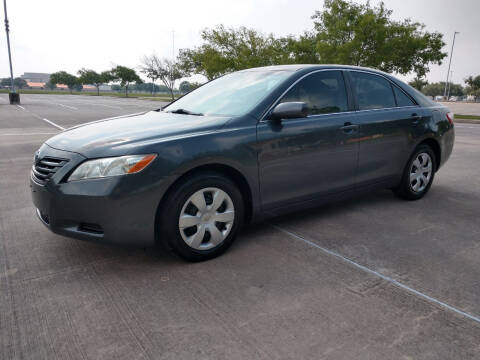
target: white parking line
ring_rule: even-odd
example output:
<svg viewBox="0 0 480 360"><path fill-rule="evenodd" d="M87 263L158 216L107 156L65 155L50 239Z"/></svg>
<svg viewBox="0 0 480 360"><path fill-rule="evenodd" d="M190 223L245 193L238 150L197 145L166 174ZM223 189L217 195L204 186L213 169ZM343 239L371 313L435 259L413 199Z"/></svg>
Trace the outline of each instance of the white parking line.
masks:
<svg viewBox="0 0 480 360"><path fill-rule="evenodd" d="M78 108L73 106L66 105L61 103L57 103L49 100L39 99L33 99L29 98L29 101L36 102L47 103L60 106L73 110L78 110Z"/></svg>
<svg viewBox="0 0 480 360"><path fill-rule="evenodd" d="M64 105L65 104L50 102L53 104L61 106L67 108L74 110L78 110L78 108L72 106Z"/></svg>
<svg viewBox="0 0 480 360"><path fill-rule="evenodd" d="M8 133L4 134L0 133L0 136L29 136L46 135L54 135L58 133L59 132L40 132L36 133Z"/></svg>
<svg viewBox="0 0 480 360"><path fill-rule="evenodd" d="M45 118L43 118L36 114L28 110L22 106L18 105L16 106L25 111L29 113L33 116L48 123L49 124L61 130L65 130L65 128L59 125L58 125L51 121Z"/></svg>
<svg viewBox="0 0 480 360"><path fill-rule="evenodd" d="M409 292L421 298L430 302L476 322L480 324L480 317L467 313L448 304L434 298L410 287L392 278L366 267L351 260L331 250L325 248L305 238L290 231L273 224L269 224L274 228L292 237L318 249L327 254L335 257L363 271L378 277L389 283Z"/></svg>
<svg viewBox="0 0 480 360"><path fill-rule="evenodd" d="M59 129L63 131L64 129L65 131L65 128L59 125L58 125L51 121L45 118L40 118L44 121Z"/></svg>
<svg viewBox="0 0 480 360"><path fill-rule="evenodd" d="M98 106L110 108L115 109L122 109L121 107L117 106L115 106L104 104L94 102L78 101L74 101L77 103L84 104L92 106Z"/></svg>

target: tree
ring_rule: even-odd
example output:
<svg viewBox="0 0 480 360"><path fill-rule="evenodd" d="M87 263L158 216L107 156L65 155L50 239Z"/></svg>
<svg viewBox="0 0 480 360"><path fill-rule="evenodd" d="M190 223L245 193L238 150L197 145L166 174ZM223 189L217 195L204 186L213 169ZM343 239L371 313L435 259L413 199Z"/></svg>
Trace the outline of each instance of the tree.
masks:
<svg viewBox="0 0 480 360"><path fill-rule="evenodd" d="M422 91L423 87L427 85L428 85L428 81L422 78L416 77L413 80L408 83L411 86L415 88L420 91Z"/></svg>
<svg viewBox="0 0 480 360"><path fill-rule="evenodd" d="M181 49L179 55L179 67L186 74L201 74L205 76L210 80L227 73L248 68L278 64L291 63L295 61L290 57L289 46L296 45L294 38L275 38L272 34L264 35L253 29L249 29L245 27L236 28L225 28L222 24L215 28L202 30L201 36L205 43L199 47L192 49Z"/></svg>
<svg viewBox="0 0 480 360"><path fill-rule="evenodd" d="M329 63L346 64L376 68L388 72L394 72L405 74L414 71L418 77L424 76L429 70L429 64L439 64L448 55L440 50L445 44L442 39L443 35L437 32L432 33L424 31L425 25L408 19L398 21L391 19L392 11L385 8L383 1L376 7L370 6L369 1L365 4L358 4L345 0L325 0L323 11L316 11L312 17L316 33L316 48L321 63Z"/></svg>
<svg viewBox="0 0 480 360"><path fill-rule="evenodd" d="M27 82L23 79L19 77L18 77L14 79L14 86L19 89L21 89L27 86Z"/></svg>
<svg viewBox="0 0 480 360"><path fill-rule="evenodd" d="M475 76L477 77L469 76L466 80L465 78L465 82L468 86L468 88L466 91L468 94L473 95L480 96L480 75Z"/></svg>
<svg viewBox="0 0 480 360"><path fill-rule="evenodd" d="M101 73L98 73L93 70L88 70L84 68L78 71L79 76L79 82L84 85L94 85L97 89L97 97L99 94L99 88L101 85L112 81L112 76L109 71L105 71Z"/></svg>
<svg viewBox="0 0 480 360"><path fill-rule="evenodd" d="M112 81L120 81L120 86L125 88L125 94L128 98L128 88L131 83L142 83L142 81L135 71L135 70L127 67L118 65L110 71Z"/></svg>
<svg viewBox="0 0 480 360"><path fill-rule="evenodd" d="M140 67L141 68L141 72L145 74L146 77L152 80L152 82L151 91L153 96L155 89L155 82L159 77L157 69L157 56L153 54L154 55L148 56L144 56L142 60L142 63Z"/></svg>
<svg viewBox="0 0 480 360"><path fill-rule="evenodd" d="M183 94L185 94L192 91L197 88L201 86L202 84L196 82L182 81L179 86L179 91Z"/></svg>
<svg viewBox="0 0 480 360"><path fill-rule="evenodd" d="M11 85L11 79L9 78L5 78L1 79L0 85L3 87L10 87Z"/></svg>
<svg viewBox="0 0 480 360"><path fill-rule="evenodd" d="M184 94L185 94L191 91L191 83L187 81L182 81L179 85L179 91Z"/></svg>
<svg viewBox="0 0 480 360"><path fill-rule="evenodd" d="M179 65L175 62L171 60L165 58L161 60L157 55L153 54L152 55L144 57L142 68L142 72L151 78L160 79L162 82L168 89L171 95L172 100L174 100L174 93L173 93L175 82L179 79L183 77L185 73Z"/></svg>
<svg viewBox="0 0 480 360"><path fill-rule="evenodd" d="M50 81L49 81L45 84L45 88L52 90L54 90L56 88L56 84L55 84Z"/></svg>
<svg viewBox="0 0 480 360"><path fill-rule="evenodd" d="M83 89L83 85L81 83L77 82L74 86L73 89L78 92L81 92Z"/></svg>
<svg viewBox="0 0 480 360"><path fill-rule="evenodd" d="M23 79L19 77L15 78L14 79L14 86L19 89L21 89L27 86L27 82ZM11 87L11 78L2 78L0 82L0 86L5 87Z"/></svg>
<svg viewBox="0 0 480 360"><path fill-rule="evenodd" d="M235 29L220 25L215 28L203 30L201 34L204 44L192 49L182 49L179 54L180 67L187 74L202 74L210 80L226 73L252 67L297 63L333 63L372 67L388 72L397 72L403 74L415 72L417 77L421 78L428 72L430 64L440 64L447 54L441 51L444 44L443 35L437 32L427 32L424 25L409 19L398 21L391 19L392 11L385 8L382 2L376 7L372 7L368 1L365 5L351 2L347 0L326 0L322 11L318 11L313 15L314 29L299 36L275 37L271 34L265 35L255 30L242 27Z"/></svg>
<svg viewBox="0 0 480 360"><path fill-rule="evenodd" d="M169 93L169 89L166 87L167 86L154 84L150 82L149 83L135 84L133 88L135 90L141 92L152 92L152 86L153 88L153 92L160 92Z"/></svg>
<svg viewBox="0 0 480 360"><path fill-rule="evenodd" d="M59 71L61 72L57 72L50 75L50 83L55 84L62 84L66 85L69 89L71 94L76 85L80 83L78 82L78 78L64 71Z"/></svg>
<svg viewBox="0 0 480 360"><path fill-rule="evenodd" d="M444 93L445 86L445 82L440 82L436 83L431 83L423 87L422 91L425 95L432 96L442 96ZM450 86L450 90L449 92L451 96L460 96L464 95L464 91L463 87L459 84L455 84L451 83Z"/></svg>

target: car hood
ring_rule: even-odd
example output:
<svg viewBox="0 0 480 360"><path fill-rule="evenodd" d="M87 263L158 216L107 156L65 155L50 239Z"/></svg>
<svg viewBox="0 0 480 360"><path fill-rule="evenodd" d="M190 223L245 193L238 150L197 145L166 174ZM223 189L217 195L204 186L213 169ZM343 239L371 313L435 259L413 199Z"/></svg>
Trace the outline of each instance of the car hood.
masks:
<svg viewBox="0 0 480 360"><path fill-rule="evenodd" d="M167 113L165 112L151 111L138 115L121 117L96 121L68 129L46 141L47 145L60 150L75 152L87 157L113 156L121 154L135 153L139 147L145 146L174 138L194 135L200 133L215 131L222 127L230 118L215 116L199 116Z"/></svg>

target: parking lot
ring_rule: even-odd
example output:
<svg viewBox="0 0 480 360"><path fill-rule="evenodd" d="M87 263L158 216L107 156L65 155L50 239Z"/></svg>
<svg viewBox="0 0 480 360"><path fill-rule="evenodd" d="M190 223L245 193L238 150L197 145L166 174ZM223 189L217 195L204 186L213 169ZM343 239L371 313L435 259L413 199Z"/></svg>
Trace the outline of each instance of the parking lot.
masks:
<svg viewBox="0 0 480 360"><path fill-rule="evenodd" d="M480 103L455 102L443 102L443 104L447 106L450 110L456 114L469 115L480 116Z"/></svg>
<svg viewBox="0 0 480 360"><path fill-rule="evenodd" d="M69 239L50 233L37 218L30 198L29 177L33 154L45 140L62 129L93 120L159 108L162 103L145 100L63 95L24 95L21 106L8 105L7 94L0 95L0 359L379 359L480 359L480 125L457 123L455 149L448 163L438 172L431 190L424 199L414 202L401 201L385 190L340 203L271 220L265 223L247 227L224 256L204 263L187 263L160 250L119 248Z"/></svg>

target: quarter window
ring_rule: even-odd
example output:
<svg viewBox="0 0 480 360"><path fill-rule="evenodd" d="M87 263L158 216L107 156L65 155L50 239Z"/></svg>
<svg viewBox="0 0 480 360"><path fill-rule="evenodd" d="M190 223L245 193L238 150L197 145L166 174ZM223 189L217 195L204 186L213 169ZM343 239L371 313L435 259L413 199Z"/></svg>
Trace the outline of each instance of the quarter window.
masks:
<svg viewBox="0 0 480 360"><path fill-rule="evenodd" d="M290 89L280 102L306 102L308 109L308 114L311 115L343 112L348 110L348 105L346 89L342 73L339 71L321 71L307 76Z"/></svg>
<svg viewBox="0 0 480 360"><path fill-rule="evenodd" d="M377 109L386 108L391 108L396 106L395 100L392 87L387 80L379 76L367 73L357 72L351 72L351 76L353 81L353 85L358 99L359 110Z"/></svg>
<svg viewBox="0 0 480 360"><path fill-rule="evenodd" d="M395 86L393 86L394 91L398 107L410 106L414 106L415 104L406 94Z"/></svg>

